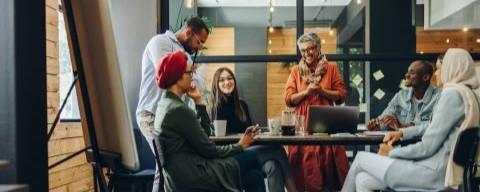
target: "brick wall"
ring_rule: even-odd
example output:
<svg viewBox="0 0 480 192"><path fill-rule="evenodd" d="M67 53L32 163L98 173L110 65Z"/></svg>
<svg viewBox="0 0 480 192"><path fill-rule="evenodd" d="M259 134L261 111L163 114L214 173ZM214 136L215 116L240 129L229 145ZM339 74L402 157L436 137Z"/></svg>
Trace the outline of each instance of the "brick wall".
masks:
<svg viewBox="0 0 480 192"><path fill-rule="evenodd" d="M46 0L46 39L47 54L46 58L47 68L47 90L48 130L54 120L55 116L58 111L60 103L59 84L58 23L58 5L57 0ZM54 168L49 171L49 187L50 191L93 191L92 168L86 161L85 155L83 154L73 158ZM80 123L59 123L56 128L54 133L48 144L48 163L50 165L67 156L85 147L82 130Z"/></svg>

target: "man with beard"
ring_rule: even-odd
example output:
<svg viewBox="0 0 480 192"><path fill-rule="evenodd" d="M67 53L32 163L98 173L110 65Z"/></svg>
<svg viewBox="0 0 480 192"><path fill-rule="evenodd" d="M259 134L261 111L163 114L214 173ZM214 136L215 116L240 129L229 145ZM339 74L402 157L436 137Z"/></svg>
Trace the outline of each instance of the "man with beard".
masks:
<svg viewBox="0 0 480 192"><path fill-rule="evenodd" d="M157 104L165 90L158 88L155 78L155 70L160 59L167 54L178 50L187 52L189 54L194 54L199 50L203 48L210 32L210 29L202 19L198 17L192 17L187 21L185 26L179 31L175 33L171 31L166 31L165 33L157 35L151 38L144 51L142 59L142 76L139 95L139 100L136 112L137 122L142 133L146 139L152 151L153 151L153 146L152 144L155 115ZM157 186L159 181L159 173L157 169L153 186ZM207 135L210 135L211 131L209 130L205 130ZM189 56L187 61L192 62L192 60ZM158 187L154 187L154 191L159 188Z"/></svg>
<svg viewBox="0 0 480 192"><path fill-rule="evenodd" d="M405 85L409 89L400 90L389 103L387 107L380 116L367 122L367 130L383 130L390 129L397 130L401 128L405 128L419 126L426 128L431 119L433 110L436 104L441 92L440 88L433 87L430 83L433 73L433 65L425 61L415 61L411 63L405 76ZM417 129L423 132L426 129Z"/></svg>

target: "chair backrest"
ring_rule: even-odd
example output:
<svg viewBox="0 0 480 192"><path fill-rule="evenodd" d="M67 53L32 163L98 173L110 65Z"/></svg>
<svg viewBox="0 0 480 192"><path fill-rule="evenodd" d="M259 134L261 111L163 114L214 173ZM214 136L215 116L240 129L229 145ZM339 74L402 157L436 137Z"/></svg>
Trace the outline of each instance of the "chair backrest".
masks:
<svg viewBox="0 0 480 192"><path fill-rule="evenodd" d="M158 138L159 137L154 137L153 142L152 140L155 155L155 159L157 164L158 169L157 170L159 173L159 180L158 191L160 192L164 192L164 187L165 183L163 173L163 168L165 165L164 155L160 141Z"/></svg>
<svg viewBox="0 0 480 192"><path fill-rule="evenodd" d="M462 131L459 135L453 153L453 161L464 168L463 177L463 185L464 191L473 192L478 192L479 190L477 182L475 178L476 170L477 166L476 159L478 143L479 139L478 135L479 129L477 126L472 128L468 128Z"/></svg>
<svg viewBox="0 0 480 192"><path fill-rule="evenodd" d="M149 145L146 139L142 134L139 128L134 128L134 133L137 149L138 154L140 163L140 170L151 169L155 169L155 165L156 163L154 154Z"/></svg>
<svg viewBox="0 0 480 192"><path fill-rule="evenodd" d="M468 128L462 131L458 136L455 148L453 152L453 161L459 165L463 166L464 167L470 162L475 159L477 146L478 142L478 134L479 130L478 126L473 128Z"/></svg>

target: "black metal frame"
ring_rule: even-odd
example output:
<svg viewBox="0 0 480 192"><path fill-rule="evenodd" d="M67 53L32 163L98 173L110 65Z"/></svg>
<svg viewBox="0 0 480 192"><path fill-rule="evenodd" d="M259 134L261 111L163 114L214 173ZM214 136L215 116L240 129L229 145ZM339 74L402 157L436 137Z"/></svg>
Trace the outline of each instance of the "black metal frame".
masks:
<svg viewBox="0 0 480 192"><path fill-rule="evenodd" d="M72 82L68 92L59 110L49 131L47 136L47 140L50 140L51 137L56 127L56 126L60 119L61 114L72 92L75 85L78 80L78 76L75 70L73 73L74 77L74 81Z"/></svg>
<svg viewBox="0 0 480 192"><path fill-rule="evenodd" d="M389 61L402 61L425 60L435 60L441 54L439 53L435 54L415 54L411 55L395 54L358 54L354 55L342 54L325 54L329 61ZM231 56L198 56L196 60L197 63L226 63L233 62L240 63L263 62L298 62L296 55L243 55L235 56ZM480 53L473 53L472 56L474 60L480 60Z"/></svg>
<svg viewBox="0 0 480 192"><path fill-rule="evenodd" d="M0 4L0 41L3 45L0 45L0 100L1 111L0 120L0 138L2 147L0 147L0 158L10 162L8 168L0 172L0 180L3 191L8 189L2 184L24 184L29 186L18 187L22 191L27 188L31 191L48 191L48 169L47 122L47 103L46 48L46 21L45 0L30 1L2 0Z"/></svg>
<svg viewBox="0 0 480 192"><path fill-rule="evenodd" d="M220 56L198 56L196 61L199 63L220 63L233 62L237 63L246 62L297 62L301 56L297 46L297 51L296 55L242 55ZM409 61L421 59L422 60L436 60L441 53L436 53L434 54L417 54L411 55L389 54L361 54L357 55L339 54L327 54L327 58L331 61ZM157 33L163 33L169 28L169 13L168 6L170 0L157 0ZM296 37L299 38L304 32L304 0L296 0L296 11L297 9L296 18L297 23L296 30ZM473 59L480 59L480 53L472 54Z"/></svg>
<svg viewBox="0 0 480 192"><path fill-rule="evenodd" d="M163 33L169 28L169 0L157 0L157 32L158 34Z"/></svg>

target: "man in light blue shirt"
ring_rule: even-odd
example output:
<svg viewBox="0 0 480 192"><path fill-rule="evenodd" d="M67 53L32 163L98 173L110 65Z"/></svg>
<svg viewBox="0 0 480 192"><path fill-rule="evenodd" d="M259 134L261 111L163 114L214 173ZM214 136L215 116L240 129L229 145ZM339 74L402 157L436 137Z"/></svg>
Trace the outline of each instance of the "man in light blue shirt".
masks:
<svg viewBox="0 0 480 192"><path fill-rule="evenodd" d="M155 115L157 105L164 91L157 86L155 76L155 72L156 66L161 58L168 53L179 50L187 52L187 55L195 53L202 48L203 48L210 32L210 29L202 19L198 17L193 17L188 20L184 28L180 31L174 34L173 32L167 31L163 34L156 35L150 39L144 51L142 59L142 76L139 95L139 100L136 112L137 122L142 133L149 144L152 151L153 151L152 141L154 137L153 131L154 127ZM159 173L157 169L155 177L153 191L158 190L159 178ZM189 62L192 62L192 58L188 57Z"/></svg>
<svg viewBox="0 0 480 192"><path fill-rule="evenodd" d="M186 26L180 31L174 34L170 31L157 35L150 39L144 51L142 59L142 76L140 88L139 99L136 112L137 118L137 122L143 135L147 138L147 141L151 142L153 138L152 131L157 104L164 90L160 89L156 84L155 75L155 69L158 62L166 53L172 52L178 50L185 51L190 54L193 54L203 47L203 45L207 39L210 32L203 20L197 17L193 17L186 22ZM192 62L189 56L189 62Z"/></svg>
<svg viewBox="0 0 480 192"><path fill-rule="evenodd" d="M367 122L367 130L384 130L391 129L396 130L400 128L406 128L416 126L426 128L431 119L433 110L441 93L441 89L430 85L430 80L433 74L433 65L425 61L415 61L411 63L405 76L405 85L409 89L400 90L389 103L387 107L380 116ZM424 132L424 129L417 129L420 131Z"/></svg>

